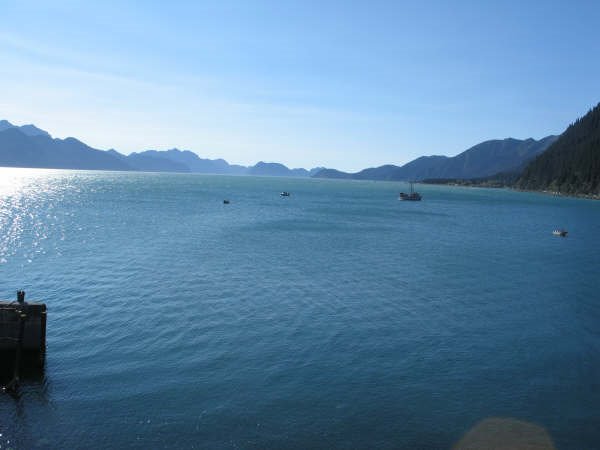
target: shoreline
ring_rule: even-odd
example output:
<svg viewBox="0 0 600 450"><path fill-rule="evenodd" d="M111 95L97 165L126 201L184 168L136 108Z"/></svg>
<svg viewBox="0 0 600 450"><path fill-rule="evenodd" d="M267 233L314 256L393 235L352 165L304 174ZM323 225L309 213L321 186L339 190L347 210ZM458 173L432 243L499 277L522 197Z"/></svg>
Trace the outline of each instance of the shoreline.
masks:
<svg viewBox="0 0 600 450"><path fill-rule="evenodd" d="M549 196L562 197L577 198L591 200L600 200L600 194L591 194L575 193L571 194L567 193L562 193L558 191L542 190L521 189L505 185L491 185L472 183L466 183L452 182L442 183L420 182L416 183L427 185L436 185L460 187L471 188L500 189L505 189L517 192L523 192L544 194Z"/></svg>
<svg viewBox="0 0 600 450"><path fill-rule="evenodd" d="M195 175L211 175L241 177L260 177L290 179L297 179L339 181L360 181L381 182L406 183L409 181L403 180L378 180L343 178L336 178L305 176L283 175L262 175L240 174L228 174L197 172L148 171L126 170L90 169L60 168L44 167L0 166L0 169L33 169L46 170L69 171L82 171L103 172L149 174L172 174ZM414 182L417 184L460 187L471 188L499 189L506 189L518 192L522 192L537 193L551 196L562 197L578 198L590 200L600 200L600 194L567 194L556 191L520 189L505 185L493 185L482 183L477 183L461 182L458 179L453 182L430 182L422 180Z"/></svg>
<svg viewBox="0 0 600 450"><path fill-rule="evenodd" d="M532 190L520 189L509 187L506 188L519 192L523 192L538 193L550 196L559 197L564 197L577 198L591 200L600 200L600 194L570 194L562 193L557 191L539 190Z"/></svg>

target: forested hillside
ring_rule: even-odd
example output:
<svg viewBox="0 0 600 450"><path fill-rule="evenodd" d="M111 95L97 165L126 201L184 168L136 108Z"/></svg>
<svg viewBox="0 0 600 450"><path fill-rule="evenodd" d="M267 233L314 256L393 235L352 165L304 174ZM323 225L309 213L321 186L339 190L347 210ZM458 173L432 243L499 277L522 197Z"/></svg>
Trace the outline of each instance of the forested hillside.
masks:
<svg viewBox="0 0 600 450"><path fill-rule="evenodd" d="M546 151L535 158L524 170L516 185L519 189L546 190L559 192L565 194L592 195L600 195L600 103L583 117L574 122Z"/></svg>

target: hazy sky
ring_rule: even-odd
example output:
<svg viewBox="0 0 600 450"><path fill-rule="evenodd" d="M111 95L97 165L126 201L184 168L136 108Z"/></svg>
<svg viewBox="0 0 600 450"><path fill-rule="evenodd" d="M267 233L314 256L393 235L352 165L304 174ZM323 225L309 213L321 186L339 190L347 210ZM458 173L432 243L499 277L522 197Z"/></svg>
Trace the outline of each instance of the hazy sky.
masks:
<svg viewBox="0 0 600 450"><path fill-rule="evenodd" d="M233 163L252 164L260 160L282 162L291 167L327 166L351 171L387 163L401 164L424 154L455 154L483 140L503 137L536 138L559 132L600 100L600 1L590 1L328 1L269 1L159 2L65 1L37 2L0 0L0 117L17 124L34 123L57 137L74 136L95 147L125 152L176 147L193 150L203 157L222 157Z"/></svg>

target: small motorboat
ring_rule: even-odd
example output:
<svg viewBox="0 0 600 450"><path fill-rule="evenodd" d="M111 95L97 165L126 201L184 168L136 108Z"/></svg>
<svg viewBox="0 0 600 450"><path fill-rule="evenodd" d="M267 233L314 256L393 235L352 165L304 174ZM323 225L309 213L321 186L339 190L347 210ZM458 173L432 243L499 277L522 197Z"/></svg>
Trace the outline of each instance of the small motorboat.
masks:
<svg viewBox="0 0 600 450"><path fill-rule="evenodd" d="M290 193L286 191L284 191L280 193L280 196L285 197L289 197L290 195Z"/></svg>
<svg viewBox="0 0 600 450"><path fill-rule="evenodd" d="M554 236L565 237L567 236L568 232L567 230L563 229L555 229L552 233Z"/></svg>
<svg viewBox="0 0 600 450"><path fill-rule="evenodd" d="M227 199L225 199L224 201L223 199L223 204L228 204L231 202Z"/></svg>

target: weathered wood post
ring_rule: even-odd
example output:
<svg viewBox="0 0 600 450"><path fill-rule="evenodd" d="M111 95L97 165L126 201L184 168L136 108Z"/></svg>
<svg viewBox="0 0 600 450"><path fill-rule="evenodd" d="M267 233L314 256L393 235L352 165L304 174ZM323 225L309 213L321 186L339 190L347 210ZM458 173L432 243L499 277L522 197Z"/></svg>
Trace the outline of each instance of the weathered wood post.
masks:
<svg viewBox="0 0 600 450"><path fill-rule="evenodd" d="M22 352L23 340L24 336L25 322L27 318L27 314L23 309L19 310L15 310L19 317L19 331L16 348L15 357L13 377L10 383L5 387L9 390L13 391L17 389L19 383L20 377L19 375L21 366ZM22 301L18 296L18 303L22 305L21 308L25 307L24 302L24 295L23 291L19 291L19 293L23 293Z"/></svg>
<svg viewBox="0 0 600 450"><path fill-rule="evenodd" d="M0 357L1 377L13 377L5 387L6 390L13 390L17 388L23 374L43 372L45 360L46 336L46 304L25 302L25 292L20 290L17 293L17 302L0 302Z"/></svg>

